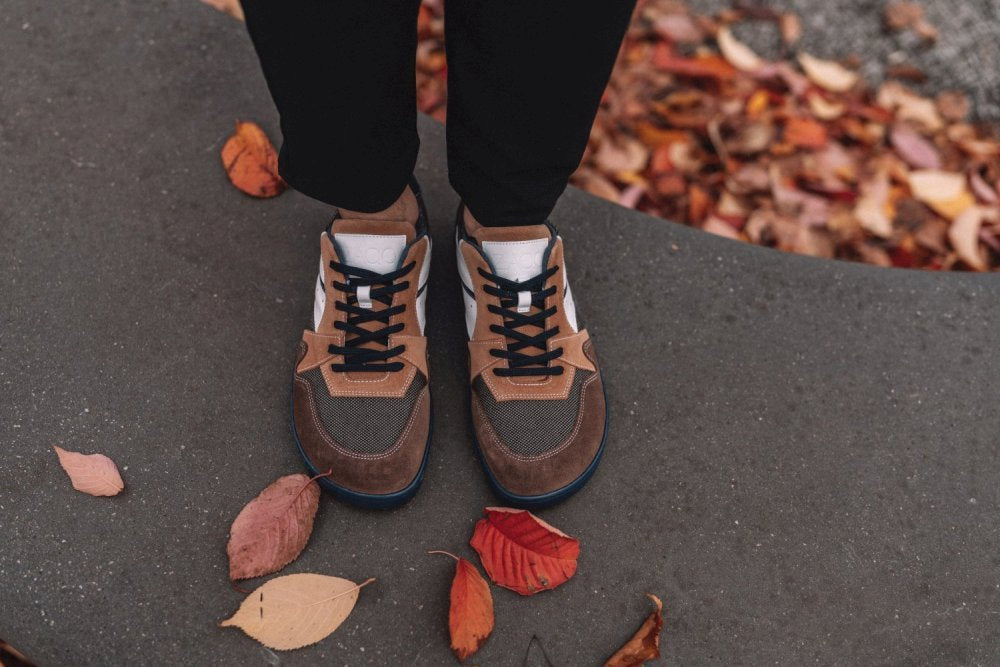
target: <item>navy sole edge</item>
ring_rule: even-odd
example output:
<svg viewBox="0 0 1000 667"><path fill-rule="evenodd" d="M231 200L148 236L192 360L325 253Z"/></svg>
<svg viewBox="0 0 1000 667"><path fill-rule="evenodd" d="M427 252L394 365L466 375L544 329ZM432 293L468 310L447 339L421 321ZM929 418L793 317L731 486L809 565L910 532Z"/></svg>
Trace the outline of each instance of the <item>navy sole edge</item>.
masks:
<svg viewBox="0 0 1000 667"><path fill-rule="evenodd" d="M527 496L515 494L507 490L496 478L489 466L483 454L473 429L472 436L478 458L496 495L504 502L516 508L529 510L549 508L567 499L579 491L589 480L596 470L602 458L608 438L610 421L610 410L602 372L602 390L605 400L605 424L601 443L594 458L585 470L575 479L565 486L545 494L533 496Z"/></svg>
<svg viewBox="0 0 1000 667"><path fill-rule="evenodd" d="M363 509L386 510L397 508L409 501L417 492L422 482L429 459L433 432L433 405L429 417L428 436L422 461L415 477L407 486L400 490L389 494L371 494L351 490L333 483L327 478L320 478L316 480L323 490L349 504ZM308 470L315 476L324 473L315 467L302 447L295 422L294 413L294 379L290 396L290 416L293 436L300 455Z"/></svg>

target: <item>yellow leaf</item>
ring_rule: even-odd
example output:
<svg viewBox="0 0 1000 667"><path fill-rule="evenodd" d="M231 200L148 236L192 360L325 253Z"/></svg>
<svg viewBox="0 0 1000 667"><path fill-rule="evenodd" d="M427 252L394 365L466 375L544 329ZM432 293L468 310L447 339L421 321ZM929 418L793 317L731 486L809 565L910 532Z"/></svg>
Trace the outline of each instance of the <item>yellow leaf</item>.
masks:
<svg viewBox="0 0 1000 667"><path fill-rule="evenodd" d="M359 585L343 578L308 573L280 576L267 582L248 595L234 615L219 624L223 627L237 627L267 647L279 650L291 650L316 643L335 631L350 614L357 600L360 588L375 580L371 578Z"/></svg>

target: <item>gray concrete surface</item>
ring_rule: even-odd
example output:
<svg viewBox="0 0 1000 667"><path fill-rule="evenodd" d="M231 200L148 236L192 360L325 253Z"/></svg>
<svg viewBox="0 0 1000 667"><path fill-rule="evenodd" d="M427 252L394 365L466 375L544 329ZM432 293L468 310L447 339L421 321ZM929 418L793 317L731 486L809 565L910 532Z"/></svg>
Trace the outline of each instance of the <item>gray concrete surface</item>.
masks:
<svg viewBox="0 0 1000 667"><path fill-rule="evenodd" d="M441 131L427 123L419 174L426 186L436 239L429 325L436 438L425 486L412 504L392 513L360 512L324 498L311 544L285 572L318 572L358 579L377 577L340 631L313 647L276 656L237 631L216 627L243 599L229 587L224 550L229 523L244 504L277 475L302 470L289 433L287 394L293 349L310 314L318 238L328 212L295 192L265 202L249 199L227 185L217 153L235 118L259 119L274 133L274 116L248 42L238 24L192 1L43 3L9 0L0 19L0 534L0 635L43 665L451 664L445 627L450 565L424 551L443 548L471 556L467 541L482 506L495 503L472 452L465 396L463 327L448 234L455 198L446 187ZM1000 653L999 277L906 272L815 260L738 244L629 212L571 190L553 217L568 239L568 257L582 316L597 342L611 399L612 433L604 465L581 495L542 516L582 540L580 571L566 586L527 600L496 589L497 630L474 663L518 666L535 634L557 665L596 665L628 637L648 611L644 592L658 593L666 602L665 654L672 664L988 664ZM128 491L113 499L89 498L70 489L50 446L110 454L122 467Z"/></svg>

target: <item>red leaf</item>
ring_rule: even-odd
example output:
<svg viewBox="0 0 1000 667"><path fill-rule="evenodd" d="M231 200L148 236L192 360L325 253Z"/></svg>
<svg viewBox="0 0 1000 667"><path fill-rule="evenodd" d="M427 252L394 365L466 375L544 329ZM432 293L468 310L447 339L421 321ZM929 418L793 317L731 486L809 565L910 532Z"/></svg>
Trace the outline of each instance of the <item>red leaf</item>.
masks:
<svg viewBox="0 0 1000 667"><path fill-rule="evenodd" d="M451 647L458 659L462 662L479 650L494 628L494 613L492 596L488 584L471 562L447 552L429 552L446 554L456 560L456 569L450 592L449 627Z"/></svg>
<svg viewBox="0 0 1000 667"><path fill-rule="evenodd" d="M278 571L297 557L305 547L311 534L320 494L318 484L302 473L280 477L243 508L232 524L227 550L230 567L230 578L234 580L260 576Z"/></svg>
<svg viewBox="0 0 1000 667"><path fill-rule="evenodd" d="M470 543L479 555L485 570L494 583L523 595L530 595L559 586L575 575L579 553L579 541L569 536L524 510L491 507L484 510L486 517L478 522Z"/></svg>
<svg viewBox="0 0 1000 667"><path fill-rule="evenodd" d="M662 604L659 598L651 594L647 594L656 606L656 610L650 614L630 640L624 645L605 663L604 667L638 667L649 661L660 658L659 639L663 627Z"/></svg>

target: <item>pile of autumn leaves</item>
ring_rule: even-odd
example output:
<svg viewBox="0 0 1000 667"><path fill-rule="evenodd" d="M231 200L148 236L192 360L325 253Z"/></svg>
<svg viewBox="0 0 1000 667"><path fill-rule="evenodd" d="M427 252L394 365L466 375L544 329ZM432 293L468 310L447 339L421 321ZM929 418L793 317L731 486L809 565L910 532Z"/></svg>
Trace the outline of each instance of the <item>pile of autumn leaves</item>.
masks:
<svg viewBox="0 0 1000 667"><path fill-rule="evenodd" d="M279 650L291 650L317 643L335 631L349 617L363 587L375 581L373 577L359 584L339 577L310 573L275 576L248 594L235 614L219 625L238 628L267 647ZM488 507L476 525L470 543L492 583L527 597L559 586L575 575L580 549L580 542L524 510ZM321 496L318 480L299 473L279 477L243 508L232 523L227 548L230 580L235 581L275 574L297 558L308 545ZM449 628L452 650L462 663L478 650L494 630L493 599L489 585L472 562L444 551L431 551L452 557L457 564L450 591ZM75 489L94 496L115 496L126 488L115 463L106 455L80 453L54 448ZM606 667L632 667L659 657L659 638L663 625L661 600L650 595L656 607L632 638L607 661Z"/></svg>
<svg viewBox="0 0 1000 667"><path fill-rule="evenodd" d="M944 269L997 270L1000 266L1000 147L994 128L968 122L969 103L961 92L943 92L933 99L920 96L902 83L924 76L916 67L898 64L889 69L890 81L873 90L850 66L800 53L785 60L767 61L735 38L730 26L745 20L776 22L787 54L793 52L803 33L797 16L746 3L711 17L695 14L680 0L641 0L601 105L582 165L571 179L578 187L621 204L730 238L815 256L856 260L886 266ZM417 58L419 108L442 121L446 116L444 33L441 0L424 1ZM930 45L939 36L916 2L888 2L884 19L886 30L911 30Z"/></svg>

